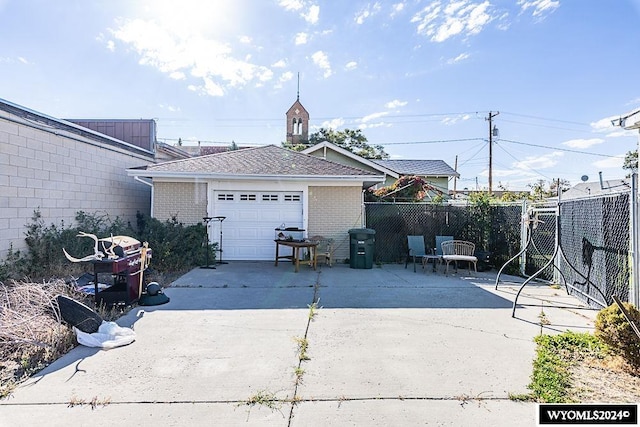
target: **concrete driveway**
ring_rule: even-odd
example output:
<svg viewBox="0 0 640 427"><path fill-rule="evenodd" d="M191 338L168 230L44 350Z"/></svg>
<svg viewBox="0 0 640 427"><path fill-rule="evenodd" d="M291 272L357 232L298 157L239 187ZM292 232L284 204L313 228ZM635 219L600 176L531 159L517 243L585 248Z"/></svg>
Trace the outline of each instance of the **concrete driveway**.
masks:
<svg viewBox="0 0 640 427"><path fill-rule="evenodd" d="M164 290L172 300L163 306L137 307L117 323L134 328L138 339L131 345L106 351L79 346L18 388L12 396L0 402L0 425L99 426L130 424L162 426L205 425L313 426L470 425L534 426L536 404L509 401L509 394L527 393L535 347L532 338L540 332L539 317L542 309L550 323L543 328L546 334L564 330L591 331L596 313L560 290L543 285L528 285L521 296L515 318L511 318L512 300L522 280L516 277L494 290L495 271L470 275L464 270L448 275L390 264L368 270L356 270L342 264L313 270L306 266L295 274L290 263L232 262L214 270L194 269Z"/></svg>

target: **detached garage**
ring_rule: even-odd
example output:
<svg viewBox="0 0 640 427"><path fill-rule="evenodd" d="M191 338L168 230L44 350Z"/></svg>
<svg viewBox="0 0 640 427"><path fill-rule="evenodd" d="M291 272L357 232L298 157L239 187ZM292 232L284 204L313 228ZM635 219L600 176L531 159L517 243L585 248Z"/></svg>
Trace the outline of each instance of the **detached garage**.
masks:
<svg viewBox="0 0 640 427"><path fill-rule="evenodd" d="M162 220L174 218L185 224L202 223L204 217L225 217L209 222L209 238L211 242L222 242L223 260L273 260L275 255L275 229L282 225L306 229L305 236L321 235L335 240L335 259L347 259L349 252L348 229L363 226L362 190L385 180L384 176L272 145L260 147L238 150L151 165L127 170L128 174L138 180L143 180L152 186L152 216Z"/></svg>

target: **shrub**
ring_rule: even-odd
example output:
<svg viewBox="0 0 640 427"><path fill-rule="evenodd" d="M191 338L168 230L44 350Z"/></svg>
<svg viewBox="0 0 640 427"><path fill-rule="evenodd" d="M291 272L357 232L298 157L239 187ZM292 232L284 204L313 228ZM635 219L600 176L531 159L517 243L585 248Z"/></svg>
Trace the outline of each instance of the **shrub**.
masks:
<svg viewBox="0 0 640 427"><path fill-rule="evenodd" d="M204 241L206 230L205 226L201 223L189 226L185 226L174 217L163 222L145 215L138 213L137 218L137 224L139 231L139 240L148 242L150 247L153 251L151 264L154 269L164 272L172 272L184 270L204 263L206 255ZM208 246L210 261L214 261L217 243Z"/></svg>
<svg viewBox="0 0 640 427"><path fill-rule="evenodd" d="M612 348L615 352L620 354L633 369L640 369L640 338L635 333L618 306L615 303L600 311L596 317L595 330L595 335ZM630 303L624 302L623 305L629 314L632 321L638 326L640 326L640 312Z"/></svg>
<svg viewBox="0 0 640 427"><path fill-rule="evenodd" d="M117 217L112 219L108 214L77 212L75 219L77 225L72 227L63 223L46 225L39 210L35 210L30 223L26 224L25 241L28 248L24 251L10 251L5 259L0 261L0 282L27 278L40 279L67 278L72 275L78 275L87 270L87 265L68 262L61 248L66 249L69 254L78 258L93 253L94 241L89 238L82 238L77 236L80 231L92 234L102 238L112 235L125 235L130 236L142 242L146 241L154 252L150 268L163 273L181 272L204 262L206 253L204 244L205 226L201 224L186 226L180 223L174 218L165 222L137 213L137 230ZM214 261L216 244L206 246L209 251L209 260Z"/></svg>

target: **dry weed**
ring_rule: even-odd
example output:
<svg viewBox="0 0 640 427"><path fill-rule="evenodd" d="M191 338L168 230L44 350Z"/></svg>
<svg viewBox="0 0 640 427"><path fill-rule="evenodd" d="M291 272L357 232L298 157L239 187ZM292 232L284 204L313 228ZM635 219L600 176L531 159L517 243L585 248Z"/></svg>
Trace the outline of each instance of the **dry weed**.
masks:
<svg viewBox="0 0 640 427"><path fill-rule="evenodd" d="M85 300L86 295L78 293L75 289L60 279L51 282L35 283L17 282L13 281L7 284L0 283L0 397L6 396L21 381L49 364L75 346L75 337L71 329L61 321L60 314L54 299L57 294L64 294L81 301Z"/></svg>

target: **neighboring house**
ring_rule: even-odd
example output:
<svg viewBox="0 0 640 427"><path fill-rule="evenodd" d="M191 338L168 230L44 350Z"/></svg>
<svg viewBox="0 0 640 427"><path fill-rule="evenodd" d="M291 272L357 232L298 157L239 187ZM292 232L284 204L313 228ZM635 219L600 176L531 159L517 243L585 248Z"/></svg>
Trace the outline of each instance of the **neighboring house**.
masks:
<svg viewBox="0 0 640 427"><path fill-rule="evenodd" d="M459 178L459 174L445 162L442 160L403 160L373 160L375 163L394 171L402 176L417 176L422 178L428 183L448 197L449 181L453 178Z"/></svg>
<svg viewBox="0 0 640 427"><path fill-rule="evenodd" d="M598 196L613 195L626 192L630 192L631 188L630 179L614 179L612 180L605 180L598 182L582 182L577 184L561 194L561 200L565 200Z"/></svg>
<svg viewBox="0 0 640 427"><path fill-rule="evenodd" d="M92 130L94 131L128 143L136 146L148 151L155 151L156 137L156 122L152 119L64 119L64 120Z"/></svg>
<svg viewBox="0 0 640 427"><path fill-rule="evenodd" d="M193 156L187 151L182 149L182 147L172 145L161 142L155 142L155 158L156 162L160 162L188 158Z"/></svg>
<svg viewBox="0 0 640 427"><path fill-rule="evenodd" d="M82 211L92 214L108 215L112 218L119 217L125 220L134 220L137 212L149 213L151 190L150 185L126 177L125 169L154 162L154 154L152 150L136 146L67 121L55 118L0 99L0 260L5 257L10 247L16 250L25 249L24 234L35 210L40 210L45 225L64 223L68 225L74 224L76 213Z"/></svg>
<svg viewBox="0 0 640 427"><path fill-rule="evenodd" d="M183 224L202 223L204 217L226 217L222 222L212 221L209 228L210 242L219 242L220 224L223 232L222 244L223 260L274 260L276 228L282 226L305 228L307 236L320 235L336 240L335 259L349 258L349 229L363 226L363 190L384 180L384 175L326 160L273 145L267 145L128 169L127 174L137 179L149 179L153 186L152 215L160 220L175 218Z"/></svg>
<svg viewBox="0 0 640 427"><path fill-rule="evenodd" d="M387 186L393 184L396 180L402 176L411 176L415 175L425 179L424 180L442 192L446 197L448 194L448 188L449 180L454 177L459 177L458 173L442 160L380 160L366 159L359 156L330 142L324 142L314 145L301 152L329 160L359 168L384 175L385 179L381 186Z"/></svg>

